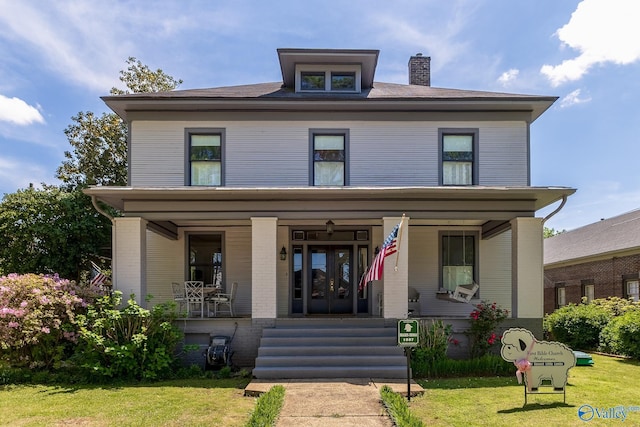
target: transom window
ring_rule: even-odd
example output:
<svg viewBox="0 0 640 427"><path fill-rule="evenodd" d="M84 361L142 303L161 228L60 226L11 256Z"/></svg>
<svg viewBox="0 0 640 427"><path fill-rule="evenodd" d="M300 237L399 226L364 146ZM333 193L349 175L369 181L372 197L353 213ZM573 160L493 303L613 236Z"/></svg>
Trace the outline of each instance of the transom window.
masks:
<svg viewBox="0 0 640 427"><path fill-rule="evenodd" d="M222 154L223 136L222 132L210 133L188 133L188 148L189 170L189 184L193 186L219 186L223 184L222 167Z"/></svg>
<svg viewBox="0 0 640 427"><path fill-rule="evenodd" d="M475 267L476 263L476 249L475 245L476 239L475 233L470 234L451 234L447 233L442 235L441 240L442 278L442 287L453 292L458 285L467 285L475 283L476 271Z"/></svg>
<svg viewBox="0 0 640 427"><path fill-rule="evenodd" d="M456 131L440 130L441 150L441 185L473 185L477 183L477 169L476 165L477 149L477 130L462 130Z"/></svg>
<svg viewBox="0 0 640 427"><path fill-rule="evenodd" d="M312 157L312 181L311 185L318 186L343 186L347 185L346 172L347 145L347 136L346 132L334 133L315 132L311 131Z"/></svg>

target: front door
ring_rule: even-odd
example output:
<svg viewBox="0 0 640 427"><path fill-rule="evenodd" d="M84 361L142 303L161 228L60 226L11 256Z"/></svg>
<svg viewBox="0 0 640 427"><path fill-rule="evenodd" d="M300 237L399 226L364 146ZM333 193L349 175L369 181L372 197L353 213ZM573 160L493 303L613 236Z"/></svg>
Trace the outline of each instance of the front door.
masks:
<svg viewBox="0 0 640 427"><path fill-rule="evenodd" d="M353 314L353 274L351 270L351 264L353 248L348 246L310 246L308 251L310 270L309 288L307 310L309 314Z"/></svg>

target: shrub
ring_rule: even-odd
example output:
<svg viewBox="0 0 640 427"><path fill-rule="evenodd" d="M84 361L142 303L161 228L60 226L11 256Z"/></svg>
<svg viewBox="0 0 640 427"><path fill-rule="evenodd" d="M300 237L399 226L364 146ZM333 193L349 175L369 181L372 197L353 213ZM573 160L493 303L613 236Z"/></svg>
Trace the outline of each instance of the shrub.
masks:
<svg viewBox="0 0 640 427"><path fill-rule="evenodd" d="M621 316L614 318L602 331L600 335L600 350L616 354L624 355L632 357L636 359L640 359L640 311L636 310L630 310Z"/></svg>
<svg viewBox="0 0 640 427"><path fill-rule="evenodd" d="M415 377L424 378L437 378L454 377L477 376L512 376L514 373L514 367L512 363L507 362L498 355L491 354L487 354L477 358L457 360L448 358L435 361L431 364L425 365L425 369L417 375L414 370Z"/></svg>
<svg viewBox="0 0 640 427"><path fill-rule="evenodd" d="M45 275L27 274L23 275L11 274L0 278L0 356L9 366L35 368L58 368L63 366L66 359L72 354L77 335L76 316L86 311L87 304L99 294L98 288L79 287L75 283L55 275Z"/></svg>
<svg viewBox="0 0 640 427"><path fill-rule="evenodd" d="M489 353L493 346L499 344L499 337L495 334L496 329L508 316L508 310L502 308L495 302L490 304L484 301L477 305L475 310L470 315L471 320L470 324L470 328L467 333L470 340L470 354L471 358L475 358L483 356Z"/></svg>
<svg viewBox="0 0 640 427"><path fill-rule="evenodd" d="M419 341L418 346L411 348L412 356L411 363L414 374L418 376L424 375L430 370L430 366L436 361L446 359L449 342L451 341L451 325L446 325L440 320L436 320L428 321L420 320Z"/></svg>
<svg viewBox="0 0 640 427"><path fill-rule="evenodd" d="M601 304L570 304L558 309L545 317L544 326L545 330L549 333L551 339L565 343L572 349L578 349L589 350L598 348L600 333L613 316L611 308Z"/></svg>
<svg viewBox="0 0 640 427"><path fill-rule="evenodd" d="M114 378L158 379L169 376L176 360L175 350L183 335L171 322L176 319L172 304L158 304L150 311L139 306L132 295L122 310L117 308L121 303L121 292L117 291L97 300L94 306L90 307L86 315L79 317L79 347L75 357L78 365L101 377Z"/></svg>

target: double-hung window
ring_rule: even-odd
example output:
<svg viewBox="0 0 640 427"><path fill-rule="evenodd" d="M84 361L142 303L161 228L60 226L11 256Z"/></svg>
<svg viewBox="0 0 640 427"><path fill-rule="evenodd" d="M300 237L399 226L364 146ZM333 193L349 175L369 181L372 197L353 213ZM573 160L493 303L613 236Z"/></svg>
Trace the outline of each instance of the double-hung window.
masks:
<svg viewBox="0 0 640 427"><path fill-rule="evenodd" d="M589 279L585 280L582 280L581 284L583 292L583 296L582 297L584 302L588 303L592 301L593 301L595 293L595 286L593 282L593 280Z"/></svg>
<svg viewBox="0 0 640 427"><path fill-rule="evenodd" d="M459 285L469 285L475 283L476 273L476 233L456 233L444 232L441 236L442 284L442 288L452 291Z"/></svg>
<svg viewBox="0 0 640 427"><path fill-rule="evenodd" d="M640 300L640 281L637 279L632 279L630 280L626 280L625 288L627 298L632 300L636 302Z"/></svg>
<svg viewBox="0 0 640 427"><path fill-rule="evenodd" d="M224 133L222 130L200 131L191 131L187 130L187 154L189 166L189 180L188 184L194 186L219 186L223 185L223 145Z"/></svg>
<svg viewBox="0 0 640 427"><path fill-rule="evenodd" d="M556 285L556 308L558 308L562 307L566 305L566 289L564 283L561 283Z"/></svg>
<svg viewBox="0 0 640 427"><path fill-rule="evenodd" d="M310 131L311 157L311 185L316 186L343 186L348 185L347 173L348 139L348 132L344 130L333 131L317 130Z"/></svg>
<svg viewBox="0 0 640 427"><path fill-rule="evenodd" d="M477 147L478 133L477 129L441 129L439 133L441 148L441 161L440 180L442 185L453 185L460 186L473 185L477 184Z"/></svg>

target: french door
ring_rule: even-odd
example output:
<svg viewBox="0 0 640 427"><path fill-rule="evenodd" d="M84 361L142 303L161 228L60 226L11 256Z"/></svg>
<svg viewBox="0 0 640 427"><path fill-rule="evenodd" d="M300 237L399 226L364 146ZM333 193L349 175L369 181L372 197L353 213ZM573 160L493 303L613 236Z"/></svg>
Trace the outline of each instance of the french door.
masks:
<svg viewBox="0 0 640 427"><path fill-rule="evenodd" d="M354 272L352 268L353 246L309 246L308 255L308 262L311 267L308 271L309 276L307 298L307 314L351 314L355 311L353 307L354 281Z"/></svg>

